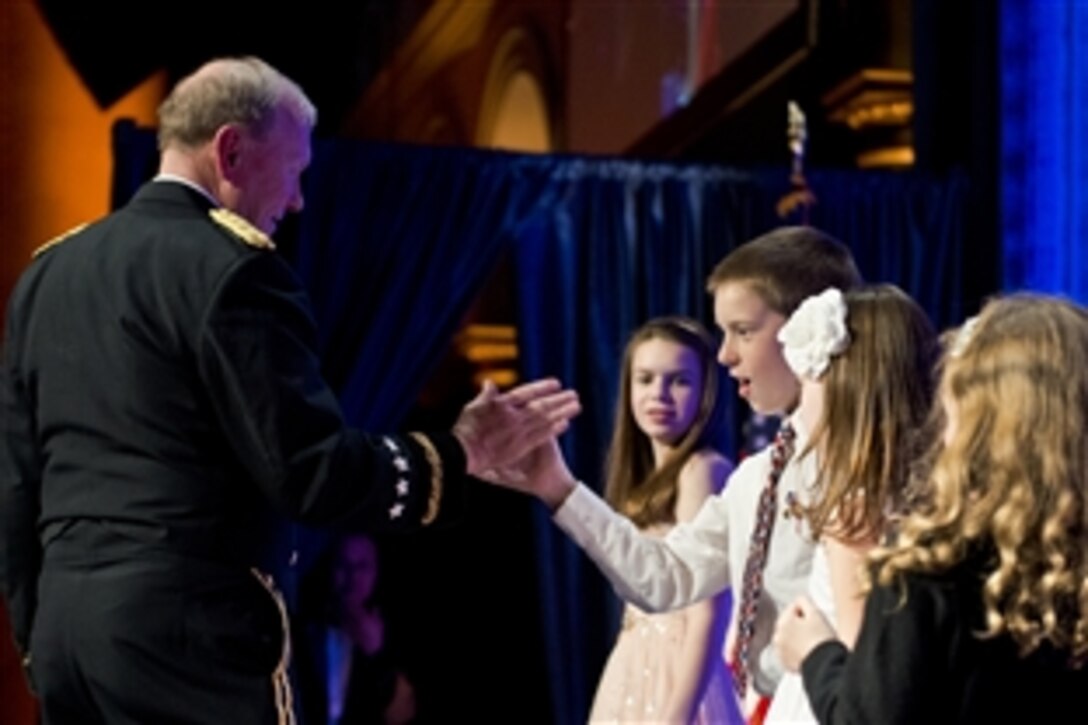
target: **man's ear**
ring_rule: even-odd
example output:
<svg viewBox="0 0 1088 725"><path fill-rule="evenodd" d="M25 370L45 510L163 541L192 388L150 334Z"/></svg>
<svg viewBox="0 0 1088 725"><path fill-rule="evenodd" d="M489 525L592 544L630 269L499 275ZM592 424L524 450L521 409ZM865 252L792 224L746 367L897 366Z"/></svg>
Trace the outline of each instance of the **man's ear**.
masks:
<svg viewBox="0 0 1088 725"><path fill-rule="evenodd" d="M236 181L244 143L244 136L237 125L229 124L220 128L214 137L213 144L217 171L221 178L232 182Z"/></svg>

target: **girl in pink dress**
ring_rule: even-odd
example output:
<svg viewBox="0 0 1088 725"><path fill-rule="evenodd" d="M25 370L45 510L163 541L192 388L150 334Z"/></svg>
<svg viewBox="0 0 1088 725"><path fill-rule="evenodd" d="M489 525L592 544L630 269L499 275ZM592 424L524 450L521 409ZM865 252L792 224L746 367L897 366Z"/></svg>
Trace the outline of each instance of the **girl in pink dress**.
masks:
<svg viewBox="0 0 1088 725"><path fill-rule="evenodd" d="M698 322L680 316L650 320L632 335L625 351L614 430L606 467L606 496L611 505L645 531L663 536L676 522L691 519L708 497L720 491L733 466L714 446L720 441L719 380L714 341ZM590 717L591 723L741 723L741 718L722 654L729 607L722 595L673 612L649 615L630 604L625 605L622 627L599 682Z"/></svg>

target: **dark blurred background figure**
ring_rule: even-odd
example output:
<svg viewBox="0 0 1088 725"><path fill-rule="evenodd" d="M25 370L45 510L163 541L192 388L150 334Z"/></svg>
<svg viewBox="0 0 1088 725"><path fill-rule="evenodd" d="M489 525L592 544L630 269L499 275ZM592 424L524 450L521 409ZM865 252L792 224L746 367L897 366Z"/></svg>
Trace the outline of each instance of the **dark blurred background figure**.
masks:
<svg viewBox="0 0 1088 725"><path fill-rule="evenodd" d="M381 558L379 541L363 531L341 534L331 545L324 559L315 566L303 588L301 617L295 629L295 661L297 669L299 708L304 725L401 725L413 722L417 713L416 689L397 645L396 632L390 627L381 607Z"/></svg>

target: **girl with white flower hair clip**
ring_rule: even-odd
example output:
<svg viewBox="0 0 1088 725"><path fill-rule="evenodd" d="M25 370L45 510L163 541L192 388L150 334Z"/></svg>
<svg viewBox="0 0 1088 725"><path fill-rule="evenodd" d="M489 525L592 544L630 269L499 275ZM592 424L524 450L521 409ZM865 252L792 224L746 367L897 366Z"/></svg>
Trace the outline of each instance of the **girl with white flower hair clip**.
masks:
<svg viewBox="0 0 1088 725"><path fill-rule="evenodd" d="M919 305L897 287L883 283L843 293L832 288L803 302L779 333L784 355L803 385L798 413L813 431L802 454L816 454L818 474L806 501L794 500L785 515L805 520L817 542L807 595L834 626L839 639L851 645L860 626L864 602L861 570L865 555L884 537L890 513L900 509L913 461L925 442L938 346L936 331ZM800 676L792 672L781 680L765 722L815 722ZM780 631L775 634L775 644L789 669Z"/></svg>

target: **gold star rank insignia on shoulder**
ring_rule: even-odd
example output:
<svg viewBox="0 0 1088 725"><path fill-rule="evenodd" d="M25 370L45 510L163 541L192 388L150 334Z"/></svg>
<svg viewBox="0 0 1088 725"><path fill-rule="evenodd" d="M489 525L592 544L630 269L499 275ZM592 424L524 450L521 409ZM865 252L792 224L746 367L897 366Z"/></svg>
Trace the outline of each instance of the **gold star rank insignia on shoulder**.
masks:
<svg viewBox="0 0 1088 725"><path fill-rule="evenodd" d="M272 239L257 227L243 217L225 208L214 208L209 211L211 218L217 223L226 229L248 246L269 251L275 250L276 246Z"/></svg>
<svg viewBox="0 0 1088 725"><path fill-rule="evenodd" d="M39 246L31 252L31 257L35 258L81 231L89 225L87 223L83 223L53 238Z"/></svg>

